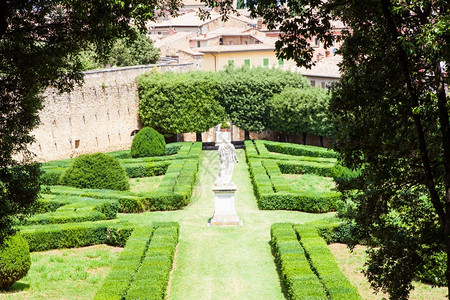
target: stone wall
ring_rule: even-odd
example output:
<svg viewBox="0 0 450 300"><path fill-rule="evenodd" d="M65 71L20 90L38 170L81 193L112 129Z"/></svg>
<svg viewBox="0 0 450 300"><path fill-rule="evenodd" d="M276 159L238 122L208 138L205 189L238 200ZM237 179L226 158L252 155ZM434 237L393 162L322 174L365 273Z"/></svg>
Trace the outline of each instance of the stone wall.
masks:
<svg viewBox="0 0 450 300"><path fill-rule="evenodd" d="M38 161L44 161L74 157L83 153L106 152L130 148L133 136L141 127L138 115L138 103L137 80L138 76L146 72L157 70L161 72L172 71L177 73L199 68L197 63L185 63L183 64L136 66L90 71L85 72L85 81L82 86L78 86L70 93L59 94L55 89L49 89L45 92L44 107L40 114L41 124L31 132L35 137L36 141L30 146L30 150L35 153Z"/></svg>

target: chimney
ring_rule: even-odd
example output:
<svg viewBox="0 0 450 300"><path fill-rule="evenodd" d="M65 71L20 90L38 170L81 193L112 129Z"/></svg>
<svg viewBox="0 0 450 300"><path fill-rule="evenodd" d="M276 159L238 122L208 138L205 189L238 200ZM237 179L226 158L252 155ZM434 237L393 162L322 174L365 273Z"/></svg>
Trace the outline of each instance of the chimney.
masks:
<svg viewBox="0 0 450 300"><path fill-rule="evenodd" d="M262 19L258 19L257 22L257 28L259 31L262 27L263 21Z"/></svg>

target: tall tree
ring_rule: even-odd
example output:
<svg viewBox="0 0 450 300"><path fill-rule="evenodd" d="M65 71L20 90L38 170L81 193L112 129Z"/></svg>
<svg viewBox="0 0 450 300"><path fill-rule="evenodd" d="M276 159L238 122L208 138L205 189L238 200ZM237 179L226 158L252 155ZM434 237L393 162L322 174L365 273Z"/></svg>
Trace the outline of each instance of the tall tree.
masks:
<svg viewBox="0 0 450 300"><path fill-rule="evenodd" d="M331 30L333 20L341 20L351 29L343 34L343 44L340 51L343 56L341 84L334 90L330 108L337 130L335 149L340 153L340 159L345 166L355 169L361 168L361 176L349 184L341 184L339 188L353 204L350 217L356 224L356 236L365 240L370 247L367 275L375 288L389 292L391 299L407 299L414 276L423 269L428 258L443 251L447 254L445 279L450 282L450 179L450 125L449 120L450 102L446 89L449 83L447 72L450 59L450 2L446 0L364 0L358 1L336 0L323 1L319 0L257 0L249 3L254 14L262 15L269 28L277 28L283 33L276 45L280 57L287 59L292 58L300 65L310 65L312 58L312 50L307 40L317 36L326 46L330 46L334 38Z"/></svg>
<svg viewBox="0 0 450 300"><path fill-rule="evenodd" d="M61 92L69 91L76 83L81 83L83 78L81 71L82 67L79 52L93 42L98 53L105 54L115 40L120 37L132 38L136 36L134 25L145 30L145 21L154 19L161 13L174 13L181 4L180 0L126 0L122 1L112 0L49 0L45 1L37 0L2 0L0 4L0 181L0 242L13 232L13 223L15 218L25 216L31 212L39 191L39 166L31 163L30 154L26 152L27 145L34 139L30 136L30 131L39 122L38 113L42 106L41 93L49 86L57 87ZM19 152L22 158L17 159Z"/></svg>

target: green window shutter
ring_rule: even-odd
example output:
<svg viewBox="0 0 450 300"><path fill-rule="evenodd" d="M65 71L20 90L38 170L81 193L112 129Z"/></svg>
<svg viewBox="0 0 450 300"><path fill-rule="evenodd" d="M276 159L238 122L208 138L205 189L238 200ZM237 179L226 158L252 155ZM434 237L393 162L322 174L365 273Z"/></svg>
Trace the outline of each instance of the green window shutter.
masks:
<svg viewBox="0 0 450 300"><path fill-rule="evenodd" d="M263 58L263 66L268 67L269 65L269 58Z"/></svg>
<svg viewBox="0 0 450 300"><path fill-rule="evenodd" d="M245 59L244 61L244 65L249 66L250 66L250 59Z"/></svg>

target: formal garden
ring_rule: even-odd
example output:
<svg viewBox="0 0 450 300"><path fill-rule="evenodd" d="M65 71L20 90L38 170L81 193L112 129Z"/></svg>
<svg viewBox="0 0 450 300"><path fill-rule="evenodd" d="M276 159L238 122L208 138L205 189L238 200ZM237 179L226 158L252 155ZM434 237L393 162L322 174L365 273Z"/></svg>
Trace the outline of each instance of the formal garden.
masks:
<svg viewBox="0 0 450 300"><path fill-rule="evenodd" d="M31 250L31 266L26 276L13 283L9 290L0 294L1 299L264 299L381 299L382 295L374 296L367 281L362 278L363 259L337 246L345 237L345 231L339 230L341 221L334 216L339 204L340 194L336 191L334 181L354 177L356 173L336 164L336 153L325 148L259 140L245 142L245 149L236 151L239 159L232 177L238 188L236 195L236 208L244 226L222 227L209 227L207 222L214 212L212 186L217 174L218 156L216 151L202 151L202 143L185 142L166 144L160 135L150 128L144 128L136 137L131 150L102 154L84 155L74 159L54 161L43 164L42 195L38 202L39 212L20 224L20 232ZM416 282L412 299L445 299L445 290ZM335 258L334 253L341 255L340 259Z"/></svg>

